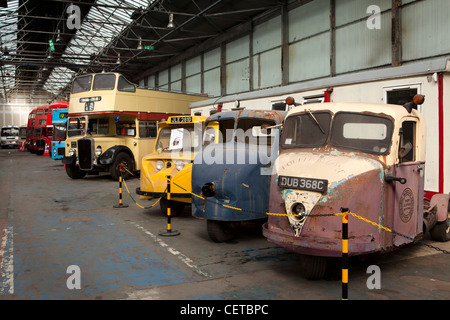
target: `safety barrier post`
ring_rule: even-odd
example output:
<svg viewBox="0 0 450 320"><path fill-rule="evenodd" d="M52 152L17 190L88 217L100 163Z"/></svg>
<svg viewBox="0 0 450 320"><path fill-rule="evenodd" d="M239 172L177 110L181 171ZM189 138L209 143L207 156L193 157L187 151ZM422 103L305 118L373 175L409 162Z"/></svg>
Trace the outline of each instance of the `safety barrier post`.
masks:
<svg viewBox="0 0 450 320"><path fill-rule="evenodd" d="M349 265L348 260L348 216L349 208L341 208L342 218L342 300L348 300L348 269Z"/></svg>
<svg viewBox="0 0 450 320"><path fill-rule="evenodd" d="M123 204L122 195L122 180L123 178L121 173L120 171L119 182L119 201L118 205L115 205L112 207L117 208L125 208L129 206L127 204ZM119 168L118 166L119 170L122 170Z"/></svg>
<svg viewBox="0 0 450 320"><path fill-rule="evenodd" d="M167 221L168 219L167 226L167 230L168 231L159 233L160 236L176 236L180 235L180 232L171 229L171 204L170 206L171 200L171 183L170 181L171 177L169 176L167 176Z"/></svg>

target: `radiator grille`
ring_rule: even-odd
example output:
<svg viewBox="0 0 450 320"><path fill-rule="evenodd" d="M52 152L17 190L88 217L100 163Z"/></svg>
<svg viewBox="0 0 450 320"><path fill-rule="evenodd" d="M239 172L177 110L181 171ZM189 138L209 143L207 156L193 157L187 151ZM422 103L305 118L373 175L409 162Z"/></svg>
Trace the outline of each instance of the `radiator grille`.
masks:
<svg viewBox="0 0 450 320"><path fill-rule="evenodd" d="M89 139L81 139L79 140L78 141L78 153L79 165L80 169L85 170L91 170L93 166L93 154L92 141Z"/></svg>

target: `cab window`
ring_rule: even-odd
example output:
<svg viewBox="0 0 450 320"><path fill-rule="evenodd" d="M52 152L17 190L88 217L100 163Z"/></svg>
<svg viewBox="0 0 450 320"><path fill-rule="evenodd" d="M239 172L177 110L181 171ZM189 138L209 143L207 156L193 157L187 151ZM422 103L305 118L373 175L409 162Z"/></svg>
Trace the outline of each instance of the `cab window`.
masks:
<svg viewBox="0 0 450 320"><path fill-rule="evenodd" d="M109 119L105 118L98 119L92 118L94 119L89 119L88 126L88 133L93 134L102 134L106 135L109 134Z"/></svg>
<svg viewBox="0 0 450 320"><path fill-rule="evenodd" d="M238 120L235 138L236 142L247 144L262 145L272 145L272 137L276 130L267 130L263 129L264 125L268 125L271 126L276 124L275 122L267 119L244 119L246 118Z"/></svg>
<svg viewBox="0 0 450 320"><path fill-rule="evenodd" d="M119 136L133 136L133 138L136 134L136 125L134 121L133 122L125 121L121 121L116 124L116 134Z"/></svg>
<svg viewBox="0 0 450 320"><path fill-rule="evenodd" d="M91 87L92 79L92 75L88 75L84 76L81 76L74 79L72 87L72 92L73 94L82 92L89 91Z"/></svg>
<svg viewBox="0 0 450 320"><path fill-rule="evenodd" d="M157 135L157 122L154 120L141 120L139 123L139 136L142 138L146 138L150 137L155 138Z"/></svg>
<svg viewBox="0 0 450 320"><path fill-rule="evenodd" d="M68 119L68 132L67 130L68 137L72 137L77 136L84 135L86 126L86 121L85 117L74 117Z"/></svg>
<svg viewBox="0 0 450 320"><path fill-rule="evenodd" d="M408 162L412 162L416 160L415 148L416 144L416 121L404 121L400 130L400 135L398 155L399 161L401 163Z"/></svg>
<svg viewBox="0 0 450 320"><path fill-rule="evenodd" d="M136 91L136 89L135 85L127 80L122 76L119 77L118 85L118 89L119 91L134 92Z"/></svg>

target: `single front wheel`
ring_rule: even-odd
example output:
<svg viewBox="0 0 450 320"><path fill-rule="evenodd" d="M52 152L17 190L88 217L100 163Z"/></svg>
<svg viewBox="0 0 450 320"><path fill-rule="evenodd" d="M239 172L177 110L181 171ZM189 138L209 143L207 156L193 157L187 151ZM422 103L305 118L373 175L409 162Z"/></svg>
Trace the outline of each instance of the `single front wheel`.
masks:
<svg viewBox="0 0 450 320"><path fill-rule="evenodd" d="M326 257L317 256L303 255L301 258L301 266L302 272L306 279L311 280L319 280L324 277L328 262L328 258Z"/></svg>
<svg viewBox="0 0 450 320"><path fill-rule="evenodd" d="M73 179L81 179L85 176L87 172L85 171L80 170L80 169L77 165L73 164L66 164L65 167L66 172L69 177Z"/></svg>
<svg viewBox="0 0 450 320"><path fill-rule="evenodd" d="M239 222L227 221L207 220L207 232L209 236L213 241L218 243L227 241L232 239L236 236L237 230L239 226Z"/></svg>
<svg viewBox="0 0 450 320"><path fill-rule="evenodd" d="M120 175L121 174L124 179L127 179L131 177L131 173L134 171L132 158L127 153L123 152L120 152L116 157L114 161L112 166L110 168L110 173L113 179L117 181L119 180ZM123 165L126 170L124 170L120 173L120 172L118 168L119 165Z"/></svg>
<svg viewBox="0 0 450 320"><path fill-rule="evenodd" d="M437 222L436 224L433 228L430 233L431 234L431 238L435 241L445 242L450 240L450 200L447 206L447 218L446 220L441 222Z"/></svg>

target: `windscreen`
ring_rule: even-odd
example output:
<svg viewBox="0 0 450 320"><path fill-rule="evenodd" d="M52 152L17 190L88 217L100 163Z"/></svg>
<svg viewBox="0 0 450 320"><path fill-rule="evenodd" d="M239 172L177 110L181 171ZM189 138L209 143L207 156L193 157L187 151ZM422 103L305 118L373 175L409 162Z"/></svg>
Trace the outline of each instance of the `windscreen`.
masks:
<svg viewBox="0 0 450 320"><path fill-rule="evenodd" d="M86 125L86 121L85 117L73 117L68 119L68 127L67 133L68 137L80 136L85 134Z"/></svg>
<svg viewBox="0 0 450 320"><path fill-rule="evenodd" d="M314 147L323 146L327 141L330 129L331 113L327 112L312 112L308 110L304 113L296 114L287 118L283 130L282 143L282 147L286 148L303 147Z"/></svg>
<svg viewBox="0 0 450 320"><path fill-rule="evenodd" d="M19 134L19 129L17 128L11 127L13 128L2 128L1 131L1 136L5 137L18 136Z"/></svg>
<svg viewBox="0 0 450 320"><path fill-rule="evenodd" d="M391 119L381 116L357 113L339 112L334 117L330 142L332 146L362 151L364 152L382 155L387 153L390 147L393 129L393 123Z"/></svg>
<svg viewBox="0 0 450 320"><path fill-rule="evenodd" d="M162 128L159 132L157 141L155 147L157 150L161 150L163 152L170 152L174 151L181 152L194 152L196 148L198 148L200 144L201 130L195 130L195 126L178 126L176 127L166 127Z"/></svg>
<svg viewBox="0 0 450 320"><path fill-rule="evenodd" d="M93 90L113 90L115 87L115 82L116 78L115 74L97 74L94 79Z"/></svg>
<svg viewBox="0 0 450 320"><path fill-rule="evenodd" d="M66 125L64 124L56 124L54 125L53 134L53 140L56 141L64 141L66 137Z"/></svg>
<svg viewBox="0 0 450 320"><path fill-rule="evenodd" d="M72 92L73 94L83 92L89 91L91 88L92 79L92 75L84 75L86 76L81 76L74 79L72 87Z"/></svg>

